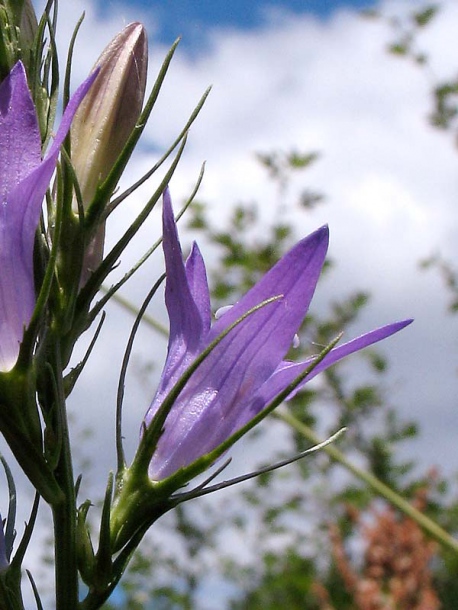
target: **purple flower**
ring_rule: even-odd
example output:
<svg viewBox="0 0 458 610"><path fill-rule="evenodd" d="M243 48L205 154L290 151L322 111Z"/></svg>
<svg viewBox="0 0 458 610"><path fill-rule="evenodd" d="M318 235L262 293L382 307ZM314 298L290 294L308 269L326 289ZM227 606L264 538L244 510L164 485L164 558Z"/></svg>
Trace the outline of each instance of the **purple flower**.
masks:
<svg viewBox="0 0 458 610"><path fill-rule="evenodd" d="M34 239L40 216L42 202L55 168L60 147L69 129L75 111L94 79L94 74L79 87L66 109L52 145L43 160L41 154L41 138L35 109L28 87L24 66L19 61L0 85L0 270L0 371L9 371L16 363L24 331L30 321L36 301L33 268L33 257Z"/></svg>
<svg viewBox="0 0 458 610"><path fill-rule="evenodd" d="M157 393L145 417L145 425L149 425L170 390L198 355L226 329L254 307L273 297L281 297L250 314L227 334L194 372L174 404L167 418L149 467L149 475L154 480L164 479L217 447L261 411L301 373L312 363L313 357L301 363L286 362L284 358L306 314L325 259L328 243L328 228L322 227L298 243L234 306L211 325L210 301L204 262L195 243L187 261L183 261L169 194L164 194L163 219L163 243L167 276L165 297L170 321L170 334L167 358ZM408 320L380 328L334 349L314 368L301 385L342 358L393 334L412 321Z"/></svg>

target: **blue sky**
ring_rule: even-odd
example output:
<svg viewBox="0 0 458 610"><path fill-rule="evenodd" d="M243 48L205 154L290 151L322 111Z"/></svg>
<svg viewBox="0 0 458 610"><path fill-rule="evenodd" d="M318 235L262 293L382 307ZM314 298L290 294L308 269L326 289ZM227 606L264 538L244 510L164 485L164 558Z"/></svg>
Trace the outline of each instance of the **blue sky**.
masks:
<svg viewBox="0 0 458 610"><path fill-rule="evenodd" d="M201 35L206 28L217 27L248 29L260 26L273 11L278 10L293 12L299 16L305 13L312 13L321 18L329 18L337 9L346 8L361 10L375 6L374 0L234 0L227 1L223 0L206 1L198 0L132 0L130 5L140 7L154 13L158 22L159 30L158 35L161 42L170 43L179 35L183 35L185 45L192 45ZM111 3L100 1L101 13L108 13Z"/></svg>

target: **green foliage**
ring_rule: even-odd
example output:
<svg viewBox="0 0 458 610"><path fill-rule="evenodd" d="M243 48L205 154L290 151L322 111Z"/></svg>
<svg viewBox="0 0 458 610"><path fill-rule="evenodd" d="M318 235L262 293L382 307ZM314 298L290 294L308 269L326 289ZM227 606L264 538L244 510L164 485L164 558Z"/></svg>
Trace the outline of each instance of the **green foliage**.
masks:
<svg viewBox="0 0 458 610"><path fill-rule="evenodd" d="M393 34L394 39L387 46L388 51L394 56L411 59L417 66L425 66L428 62L428 55L422 51L418 45L418 39L424 28L432 22L440 9L440 5L427 3L424 7L401 16L397 14L387 16L377 11L371 10L363 12L365 17L371 18L382 19L388 23Z"/></svg>
<svg viewBox="0 0 458 610"><path fill-rule="evenodd" d="M280 608L287 608L293 610L319 610L319 607L314 599L313 588L317 575L316 562L311 558L305 558L297 554L294 549L290 549L280 555L270 553L263 556L263 573L261 578L242 599L232 601L229 607L233 610L254 610L262 608L264 610L276 610Z"/></svg>
<svg viewBox="0 0 458 610"><path fill-rule="evenodd" d="M443 129L447 129L451 126L458 112L457 104L458 100L458 81L452 80L438 85L434 88L433 95L434 95L435 107L430 116L430 120L433 126Z"/></svg>
<svg viewBox="0 0 458 610"><path fill-rule="evenodd" d="M421 28L429 24L438 12L439 10L439 5L435 4L428 6L423 10L418 11L413 13L412 17L417 26Z"/></svg>

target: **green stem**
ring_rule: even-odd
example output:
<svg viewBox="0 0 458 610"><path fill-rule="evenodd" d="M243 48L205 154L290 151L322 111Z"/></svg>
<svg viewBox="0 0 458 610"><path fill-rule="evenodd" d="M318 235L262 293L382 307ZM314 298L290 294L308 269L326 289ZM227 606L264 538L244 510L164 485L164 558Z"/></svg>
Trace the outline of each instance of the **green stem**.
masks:
<svg viewBox="0 0 458 610"><path fill-rule="evenodd" d="M442 545L455 553L458 553L458 542L443 529L434 521L422 513L371 473L358 467L351 462L333 445L328 445L322 449L334 460L339 463L358 478L366 484L377 494L381 496L418 524L426 533ZM310 428L288 412L283 411L274 414L288 424L310 441L315 444L321 442L319 438Z"/></svg>
<svg viewBox="0 0 458 610"><path fill-rule="evenodd" d="M73 474L69 444L68 428L65 421L64 437L62 441L62 453L56 471L56 477L64 493L64 500L53 506L55 550L56 605L56 610L76 610L78 602L78 585L76 551L76 505L73 480Z"/></svg>
<svg viewBox="0 0 458 610"><path fill-rule="evenodd" d="M59 349L57 347L54 371L57 384L56 403L56 427L59 432L61 443L59 458L55 471L56 480L63 492L63 499L52 506L54 526L56 597L56 610L76 610L78 606L78 574L76 544L76 527L77 519L75 490L68 422L63 384L63 376Z"/></svg>

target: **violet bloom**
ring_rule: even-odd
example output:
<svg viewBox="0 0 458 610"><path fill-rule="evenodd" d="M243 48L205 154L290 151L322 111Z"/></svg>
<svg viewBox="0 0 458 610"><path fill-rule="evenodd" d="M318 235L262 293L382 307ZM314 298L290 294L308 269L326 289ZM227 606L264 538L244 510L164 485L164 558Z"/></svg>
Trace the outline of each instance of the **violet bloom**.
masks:
<svg viewBox="0 0 458 610"><path fill-rule="evenodd" d="M19 61L0 85L0 270L0 371L10 371L16 363L24 331L30 321L36 301L33 268L33 257L34 239L40 216L42 202L56 165L60 147L69 129L75 111L94 79L94 74L78 88L67 107L51 147L43 161L41 154L41 138L35 109L28 86L23 64Z"/></svg>
<svg viewBox="0 0 458 610"><path fill-rule="evenodd" d="M184 265L169 195L166 191L163 208L163 244L167 276L165 297L170 321L170 334L167 358L157 393L145 417L145 425L150 424L167 394L197 356L226 329L254 307L273 297L281 297L250 314L227 334L194 372L168 414L149 468L149 475L154 480L162 480L214 449L253 418L311 364L312 357L301 363L283 361L307 312L326 254L328 243L328 228L322 227L298 243L236 304L211 325L210 301L204 262L196 244ZM382 327L334 349L313 369L301 385L342 358L391 335L409 324L409 320Z"/></svg>

